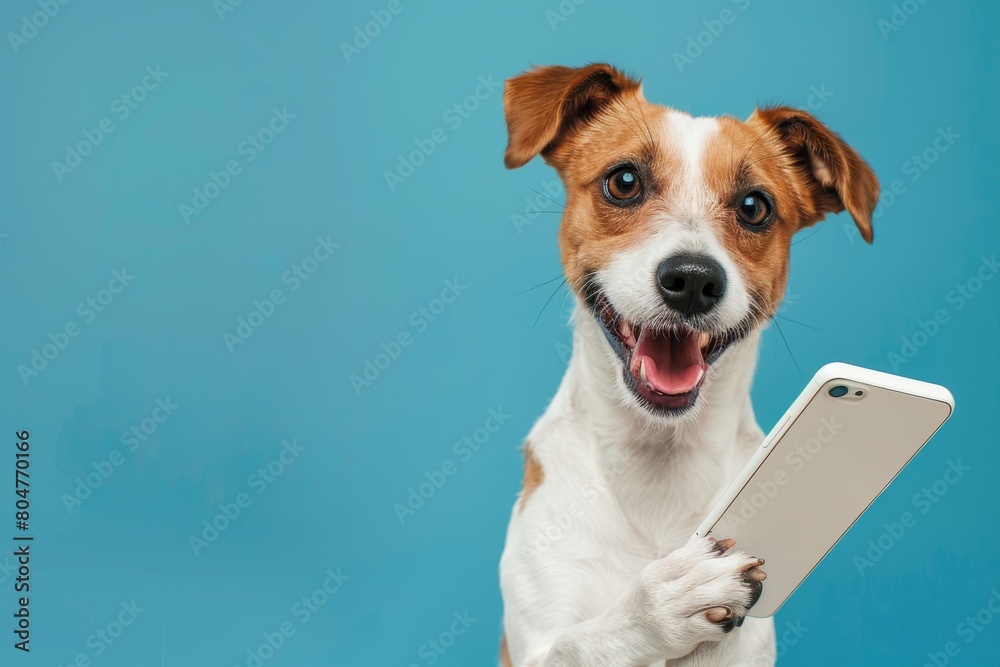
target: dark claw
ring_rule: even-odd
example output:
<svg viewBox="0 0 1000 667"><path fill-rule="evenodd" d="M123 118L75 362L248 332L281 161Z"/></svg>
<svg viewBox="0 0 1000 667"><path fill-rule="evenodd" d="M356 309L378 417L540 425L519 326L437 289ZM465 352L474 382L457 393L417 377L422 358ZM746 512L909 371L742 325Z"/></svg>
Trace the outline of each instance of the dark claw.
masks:
<svg viewBox="0 0 1000 667"><path fill-rule="evenodd" d="M725 553L735 545L735 540L728 538L717 540L714 538L708 538L712 544L713 550L720 555Z"/></svg>
<svg viewBox="0 0 1000 667"><path fill-rule="evenodd" d="M764 559L757 558L757 563L743 570L744 580L751 588L751 600L747 608L752 608L758 601L762 594L763 586L763 582L767 576L765 572L758 567L764 564Z"/></svg>
<svg viewBox="0 0 1000 667"><path fill-rule="evenodd" d="M736 627L741 627L743 624L746 618L746 616L739 616L736 621Z"/></svg>
<svg viewBox="0 0 1000 667"><path fill-rule="evenodd" d="M719 624L722 629L724 633L729 633L733 631L737 626L736 624L737 620L735 616L731 614L724 621Z"/></svg>
<svg viewBox="0 0 1000 667"><path fill-rule="evenodd" d="M753 607L759 600L761 596L763 588L763 584L760 582L755 582L751 584L751 600L747 608L749 609Z"/></svg>
<svg viewBox="0 0 1000 667"><path fill-rule="evenodd" d="M705 617L711 622L720 626L724 633L730 633L737 625L737 618L731 609L727 607L715 607L708 610Z"/></svg>

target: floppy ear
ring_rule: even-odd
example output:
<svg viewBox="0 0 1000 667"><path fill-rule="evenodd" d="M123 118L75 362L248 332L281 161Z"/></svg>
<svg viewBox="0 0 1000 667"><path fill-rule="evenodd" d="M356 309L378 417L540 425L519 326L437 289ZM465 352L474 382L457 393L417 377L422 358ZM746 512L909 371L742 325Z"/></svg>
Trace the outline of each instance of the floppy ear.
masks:
<svg viewBox="0 0 1000 667"><path fill-rule="evenodd" d="M521 167L535 156L553 146L575 127L592 117L609 103L626 92L638 91L641 84L608 64L592 64L581 68L558 66L539 67L507 80L504 93L504 105L508 136L508 143L504 159L505 165L509 168Z"/></svg>
<svg viewBox="0 0 1000 667"><path fill-rule="evenodd" d="M816 208L807 214L805 225L810 225L820 220L828 213L836 213L846 209L854 220L864 240L871 244L873 238L872 217L879 195L879 183L873 171L856 151L809 113L788 107L757 109L748 121L761 123L772 130L793 160L796 168L809 187Z"/></svg>

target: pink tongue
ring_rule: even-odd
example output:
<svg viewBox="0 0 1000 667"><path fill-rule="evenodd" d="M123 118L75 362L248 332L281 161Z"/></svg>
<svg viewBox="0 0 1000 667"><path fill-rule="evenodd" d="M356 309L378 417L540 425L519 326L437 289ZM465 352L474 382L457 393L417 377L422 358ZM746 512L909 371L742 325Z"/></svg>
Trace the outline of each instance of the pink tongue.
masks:
<svg viewBox="0 0 1000 667"><path fill-rule="evenodd" d="M647 330L643 330L634 349L630 367L632 373L641 383L640 362L645 361L646 384L656 391L665 394L685 394L696 388L701 380L706 366L695 333L680 339L677 334L659 333L653 334Z"/></svg>

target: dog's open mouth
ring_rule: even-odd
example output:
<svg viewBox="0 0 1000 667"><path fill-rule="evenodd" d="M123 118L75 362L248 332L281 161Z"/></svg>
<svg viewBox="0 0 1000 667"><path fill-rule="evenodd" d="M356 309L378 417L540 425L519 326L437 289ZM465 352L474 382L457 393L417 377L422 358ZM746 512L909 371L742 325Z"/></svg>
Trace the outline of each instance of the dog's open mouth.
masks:
<svg viewBox="0 0 1000 667"><path fill-rule="evenodd" d="M659 326L629 322L618 314L605 297L599 293L593 300L594 310L609 341L623 362L623 376L627 385L650 409L657 411L680 412L693 406L711 364L730 346L742 337L735 331L719 334L701 330L682 324Z"/></svg>

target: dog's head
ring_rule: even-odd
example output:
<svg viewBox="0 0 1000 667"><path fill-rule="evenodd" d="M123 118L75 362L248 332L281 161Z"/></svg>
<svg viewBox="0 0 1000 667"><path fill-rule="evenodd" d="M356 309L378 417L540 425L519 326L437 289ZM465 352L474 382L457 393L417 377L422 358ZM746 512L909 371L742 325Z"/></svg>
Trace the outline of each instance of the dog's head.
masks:
<svg viewBox="0 0 1000 667"><path fill-rule="evenodd" d="M509 141L504 160L509 168L520 167L539 154L556 169L566 188L566 204L558 237L567 280L605 332L609 345L621 362L623 387L637 404L661 416L676 417L694 405L709 368L727 348L767 322L781 303L787 280L792 235L832 212L849 211L866 242L872 240L871 216L878 198L878 180L862 157L808 113L785 107L757 109L745 122L730 117L698 118L644 100L639 82L604 63L581 68L539 67L507 81L504 98Z"/></svg>

